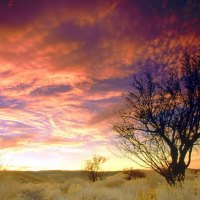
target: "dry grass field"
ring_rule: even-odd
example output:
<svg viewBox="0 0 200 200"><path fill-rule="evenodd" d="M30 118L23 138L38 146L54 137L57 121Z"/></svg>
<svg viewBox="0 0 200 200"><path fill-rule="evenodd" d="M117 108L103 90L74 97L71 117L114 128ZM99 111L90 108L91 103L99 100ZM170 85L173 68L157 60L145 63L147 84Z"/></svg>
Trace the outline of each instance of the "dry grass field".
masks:
<svg viewBox="0 0 200 200"><path fill-rule="evenodd" d="M94 183L89 182L84 174L80 171L50 171L28 172L23 172L17 171L13 172L5 171L0 173L0 199L3 200L200 200L200 174L196 171L188 170L185 183L174 188L169 187L160 176L151 171L145 171L146 175L146 178L131 180L126 180L123 173L119 172L109 172L105 173L105 179Z"/></svg>

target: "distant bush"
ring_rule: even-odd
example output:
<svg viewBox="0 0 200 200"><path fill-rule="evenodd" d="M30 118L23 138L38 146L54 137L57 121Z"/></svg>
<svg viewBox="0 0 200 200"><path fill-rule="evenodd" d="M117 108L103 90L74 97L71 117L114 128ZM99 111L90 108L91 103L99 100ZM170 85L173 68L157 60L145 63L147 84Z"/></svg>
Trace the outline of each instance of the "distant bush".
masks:
<svg viewBox="0 0 200 200"><path fill-rule="evenodd" d="M196 174L197 176L200 172L200 170L198 169L194 169L189 172L192 174Z"/></svg>
<svg viewBox="0 0 200 200"><path fill-rule="evenodd" d="M135 170L132 168L127 168L129 169L124 169L123 172L125 175L127 180L135 179L140 178L145 178L146 176L146 174L140 170Z"/></svg>

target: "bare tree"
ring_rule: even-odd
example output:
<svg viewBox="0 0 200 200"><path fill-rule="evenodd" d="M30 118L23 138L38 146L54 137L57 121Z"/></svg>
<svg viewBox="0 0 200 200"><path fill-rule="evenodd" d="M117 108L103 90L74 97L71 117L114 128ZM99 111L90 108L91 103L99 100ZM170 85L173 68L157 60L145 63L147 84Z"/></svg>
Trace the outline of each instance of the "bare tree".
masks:
<svg viewBox="0 0 200 200"><path fill-rule="evenodd" d="M84 169L83 169L87 174L90 180L93 182L97 181L97 179L98 177L102 178L101 169L102 164L104 164L105 163L107 159L106 158L102 156L94 155L92 159L88 160L85 161Z"/></svg>
<svg viewBox="0 0 200 200"><path fill-rule="evenodd" d="M138 159L140 164L150 167L164 177L171 186L178 182L184 181L185 175L185 171L190 164L193 149L199 144L200 132L200 56L196 54L195 55L185 54L183 58L181 67L179 72L171 71L161 80L152 76L152 73L147 72L144 77L133 77L132 91L124 95L127 102L127 107L126 111L120 113L120 120L112 126L117 133L120 151L126 156L130 158L133 154Z"/></svg>

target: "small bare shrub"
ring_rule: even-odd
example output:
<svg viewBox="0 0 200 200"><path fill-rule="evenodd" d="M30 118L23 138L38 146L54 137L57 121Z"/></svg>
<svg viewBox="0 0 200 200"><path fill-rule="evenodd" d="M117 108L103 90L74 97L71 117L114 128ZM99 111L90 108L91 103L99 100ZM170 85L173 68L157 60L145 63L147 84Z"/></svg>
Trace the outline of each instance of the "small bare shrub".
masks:
<svg viewBox="0 0 200 200"><path fill-rule="evenodd" d="M103 175L105 174L101 173L99 172L101 172L101 168L102 164L104 164L105 163L107 159L105 157L97 155L95 155L91 158L93 159L87 160L86 159L85 164L83 169L84 171L88 176L89 180L91 180L93 182L97 181L98 177L101 181L103 179Z"/></svg>

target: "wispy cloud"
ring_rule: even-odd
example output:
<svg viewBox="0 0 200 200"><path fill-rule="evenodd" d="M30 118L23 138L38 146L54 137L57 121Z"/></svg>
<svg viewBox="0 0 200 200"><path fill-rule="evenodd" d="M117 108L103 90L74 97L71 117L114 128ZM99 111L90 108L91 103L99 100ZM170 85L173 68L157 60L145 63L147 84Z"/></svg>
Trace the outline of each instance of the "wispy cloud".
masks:
<svg viewBox="0 0 200 200"><path fill-rule="evenodd" d="M65 93L73 89L72 88L70 85L47 85L49 86L44 86L38 87L32 91L30 93L31 96L49 96L56 95L60 93Z"/></svg>

